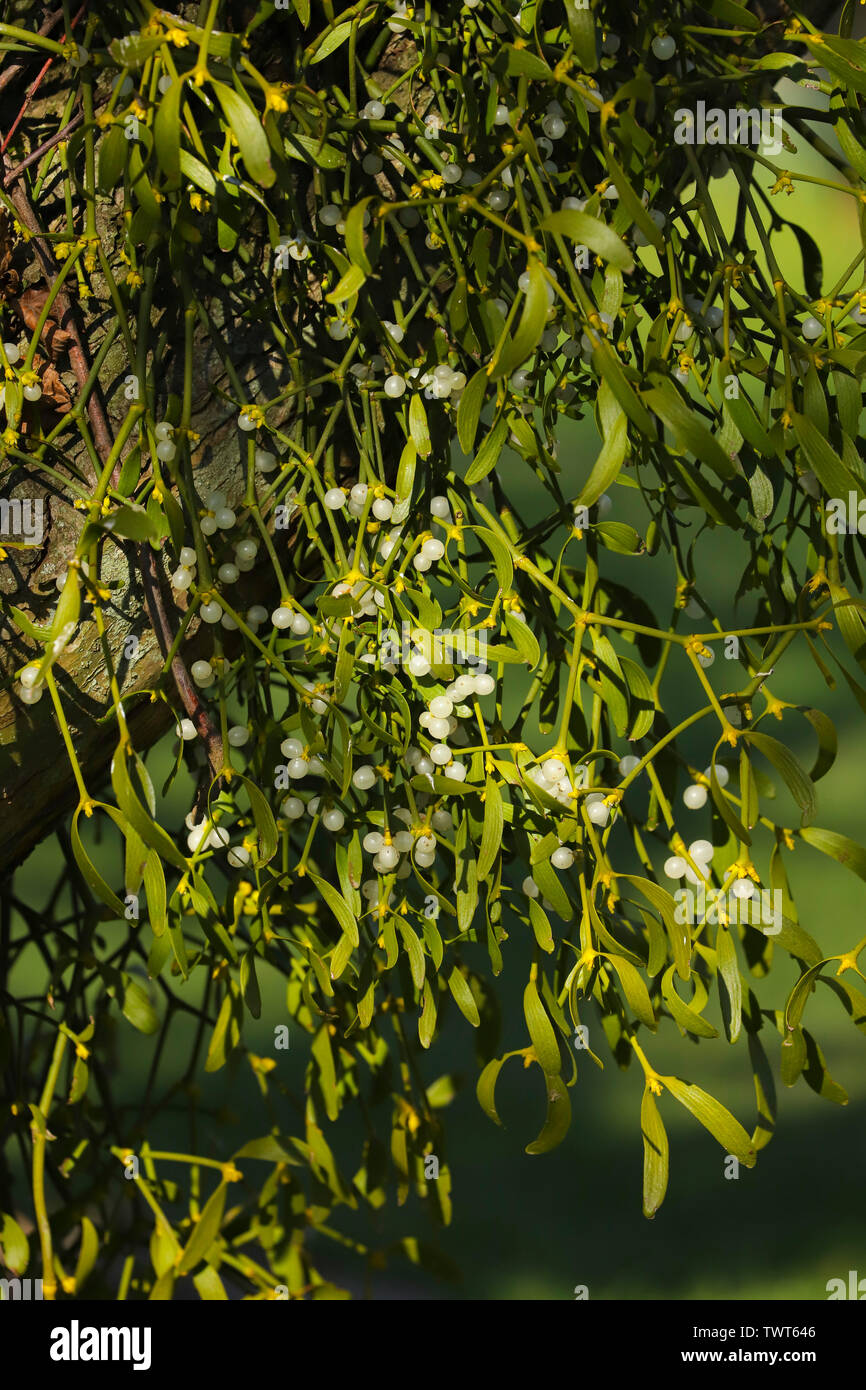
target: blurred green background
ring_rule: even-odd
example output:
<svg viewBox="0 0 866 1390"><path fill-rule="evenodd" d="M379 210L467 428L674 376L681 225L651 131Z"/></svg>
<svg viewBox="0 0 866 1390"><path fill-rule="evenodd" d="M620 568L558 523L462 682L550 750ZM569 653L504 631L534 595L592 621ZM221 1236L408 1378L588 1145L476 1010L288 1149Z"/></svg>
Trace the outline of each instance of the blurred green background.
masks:
<svg viewBox="0 0 866 1390"><path fill-rule="evenodd" d="M413 1195L403 1209L335 1214L333 1224L373 1244L407 1234L425 1235L462 1269L462 1279L453 1285L395 1259L366 1286L356 1260L330 1244L316 1247L321 1269L354 1291L380 1298L570 1299L576 1285L587 1285L591 1299L825 1299L827 1280L857 1269L866 1276L866 1212L861 1195L866 1143L865 1041L829 990L821 989L809 1000L806 1022L823 1049L831 1074L851 1095L846 1108L821 1100L801 1079L790 1092L778 1080L779 1038L767 1024L761 1034L778 1082L778 1133L752 1170L726 1181L722 1150L688 1113L666 1096L659 1102L671 1142L671 1178L667 1199L653 1223L641 1215L642 1146L638 1121L643 1080L636 1067L617 1071L589 1014L590 1040L605 1059L604 1074L578 1053L579 1077L571 1096L575 1119L564 1144L548 1156L530 1157L523 1150L543 1123L544 1099L538 1071L510 1061L500 1077L496 1099L506 1127L499 1131L476 1104L471 1030L462 1018L449 1016L440 1039L420 1064L426 1080L451 1071L465 1083L444 1115L453 1185L454 1221L444 1234L433 1229L423 1205ZM771 683L775 694L796 704L816 705L834 718L842 754L818 788L818 823L865 841L863 718L846 688L828 691L803 642L788 651ZM164 1115L150 1135L152 1145L191 1147L220 1158L271 1126L249 1068L237 1059L215 1077L199 1076L202 1107L224 1107L219 1118L198 1114L192 1135L180 1116ZM787 861L802 924L830 953L851 946L864 933L864 883L800 842ZM669 1022L645 1045L654 1066L697 1082L722 1100L750 1130L757 1117L744 1033L733 1048L722 1037L694 1046ZM823 247L825 290L849 264L859 244L853 198L801 184L780 210L805 226ZM736 539L717 532L703 538L699 551L700 591L723 620L751 621L751 602L735 611L732 599L744 558ZM603 555L609 573L638 589L666 625L672 598L672 572L662 552L654 559ZM506 970L497 985L503 1009L502 1051L525 1045L521 998L529 952L515 931L505 947ZM155 1042L122 1025L117 1034L119 1080L129 1124L137 1114ZM563 429L558 449L566 493L576 494L596 455L598 440L592 420ZM43 903L59 864L55 843L49 839L16 875L15 891L34 907ZM246 1027L245 1040L254 1051L272 1055L273 1023L285 1021L283 988L263 973L263 1019ZM516 514L529 523L537 513L537 489L525 466L515 459L506 484ZM325 1134L350 1176L358 1163L360 1130L346 1112ZM756 987L761 1003L780 1007L797 972L781 950L769 979ZM769 731L789 742L809 767L815 752L806 721L790 713ZM163 1074L168 1081L184 1067L192 1031L181 1019L170 1033ZM612 518L646 527L638 493L614 486ZM301 1081L307 1040L295 1030L290 1051L279 1055L283 1079ZM663 689L684 713L695 706L696 688L684 669L682 682L669 673ZM709 810L678 813L678 825L688 840L709 831ZM708 761L712 733L702 724L688 747L702 766ZM155 782L170 759L169 741L148 756ZM831 177L820 158L800 154L791 166ZM180 816L189 808L189 788L180 780L169 800ZM713 185L721 207L732 212L731 176ZM297 1115L278 1106L278 1121L287 1132L301 1132ZM802 284L792 237L786 236L788 273ZM717 691L726 688L726 662L718 659L710 674ZM780 789L780 819L792 826L799 820ZM487 953L479 946L466 959L487 973ZM768 843L756 845L755 861L766 874ZM263 1179L267 1168L247 1165L247 1180ZM13 980L13 988L28 988L24 967ZM706 1016L721 1025L714 996ZM104 930L110 941L124 930L117 924Z"/></svg>

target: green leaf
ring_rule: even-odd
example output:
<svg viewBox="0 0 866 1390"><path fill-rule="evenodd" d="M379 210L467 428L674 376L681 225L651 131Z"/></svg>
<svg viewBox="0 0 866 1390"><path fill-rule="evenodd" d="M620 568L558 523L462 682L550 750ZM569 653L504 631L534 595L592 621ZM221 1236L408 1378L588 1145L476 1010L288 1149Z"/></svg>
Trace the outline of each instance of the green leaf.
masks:
<svg viewBox="0 0 866 1390"><path fill-rule="evenodd" d="M807 999L812 992L817 978L820 973L829 962L826 958L808 967L796 982L787 1001L784 1013L785 1025L789 1031L795 1030L800 1024Z"/></svg>
<svg viewBox="0 0 866 1390"><path fill-rule="evenodd" d="M819 748L815 763L808 775L813 784L825 776L835 762L838 746L838 742L835 727L831 719L818 709L800 705L799 710L812 725L818 737Z"/></svg>
<svg viewBox="0 0 866 1390"><path fill-rule="evenodd" d="M53 641L62 636L67 638L78 622L81 608L81 588L78 573L71 566L68 570L56 609L51 629L51 637Z"/></svg>
<svg viewBox="0 0 866 1390"><path fill-rule="evenodd" d="M540 224L540 230L566 236L577 243L586 246L597 255L618 269L628 272L634 268L633 256L623 240L605 223L587 213L574 210L554 212L545 217Z"/></svg>
<svg viewBox="0 0 866 1390"><path fill-rule="evenodd" d="M729 480L736 476L736 471L731 461L694 411L686 403L671 382L662 382L644 393L644 399L654 413L671 432L678 448L705 463L723 480Z"/></svg>
<svg viewBox="0 0 866 1390"><path fill-rule="evenodd" d="M465 932L472 924L478 901L478 886L477 863L469 832L468 817L465 811L461 816L455 840L456 859L454 887L454 895L457 911L458 931Z"/></svg>
<svg viewBox="0 0 866 1390"><path fill-rule="evenodd" d="M866 178L866 153L860 143L852 133L849 127L841 117L834 125L834 130L845 157L861 178Z"/></svg>
<svg viewBox="0 0 866 1390"><path fill-rule="evenodd" d="M643 667L628 657L620 656L620 666L627 685L630 717L630 724L626 736L630 742L642 738L651 728L655 718L655 703L651 684Z"/></svg>
<svg viewBox="0 0 866 1390"><path fill-rule="evenodd" d="M358 265L351 265L343 275L334 290L329 293L326 297L327 302L336 304L355 299L367 278L365 271Z"/></svg>
<svg viewBox="0 0 866 1390"><path fill-rule="evenodd" d="M624 413L620 413L610 431L606 436L589 477L584 484L576 501L577 506L591 507L611 485L619 473L625 460L628 448L627 419Z"/></svg>
<svg viewBox="0 0 866 1390"><path fill-rule="evenodd" d="M241 959L239 975L241 994L252 1017L258 1019L261 1014L261 996L255 969L255 948L251 946L244 954Z"/></svg>
<svg viewBox="0 0 866 1390"><path fill-rule="evenodd" d="M742 1021L742 981L737 961L736 952L732 935L728 928L720 924L716 936L716 949L718 961L718 973L720 1000L726 1034L729 1042L733 1044L740 1034Z"/></svg>
<svg viewBox="0 0 866 1390"><path fill-rule="evenodd" d="M549 66L537 55L524 48L519 48L510 44L505 44L506 68L509 75L524 76L533 80L550 81L553 75Z"/></svg>
<svg viewBox="0 0 866 1390"><path fill-rule="evenodd" d="M716 755L719 744L714 751L711 765L710 788L713 801L721 816L733 833L735 837L748 846L751 846L751 836L734 811L731 804L725 796L716 772Z"/></svg>
<svg viewBox="0 0 866 1390"><path fill-rule="evenodd" d="M411 394L409 409L409 421L410 435L418 454L422 458L426 458L431 454L432 446L426 411L422 395L418 391Z"/></svg>
<svg viewBox="0 0 866 1390"><path fill-rule="evenodd" d="M570 921L573 916L573 907L555 869L551 866L549 858L544 857L534 864L532 870L532 874L543 896L552 905L553 909L563 920Z"/></svg>
<svg viewBox="0 0 866 1390"><path fill-rule="evenodd" d="M476 1093L479 1104L486 1115L498 1125L502 1126L502 1121L496 1110L495 1103L495 1088L499 1073L507 1057L500 1059L493 1059L484 1068L479 1078L476 1089Z"/></svg>
<svg viewBox="0 0 866 1390"><path fill-rule="evenodd" d="M866 670L866 621L863 616L863 607L859 601L854 599L845 588L830 582L829 589L836 621L846 646L862 669ZM843 674L847 675L843 667Z"/></svg>
<svg viewBox="0 0 866 1390"><path fill-rule="evenodd" d="M540 948L549 954L556 948L549 918L537 899L530 898L528 903L530 920L536 940Z"/></svg>
<svg viewBox="0 0 866 1390"><path fill-rule="evenodd" d="M133 504L127 504L121 506L107 516L102 523L103 529L113 534L140 542L158 539L153 522L147 511L143 508Z"/></svg>
<svg viewBox="0 0 866 1390"><path fill-rule="evenodd" d="M150 849L145 859L143 876L150 924L155 936L159 937L164 933L167 923L167 893L165 875L160 858L156 850Z"/></svg>
<svg viewBox="0 0 866 1390"><path fill-rule="evenodd" d="M498 462L508 433L508 423L504 417L499 417L485 437L476 455L465 476L466 486L472 486L488 475Z"/></svg>
<svg viewBox="0 0 866 1390"><path fill-rule="evenodd" d="M125 915L125 905L111 889L94 866L83 845L77 823L83 811L80 806L74 813L70 831L70 840L74 858L81 874L88 886L102 902L108 906L116 917L123 919Z"/></svg>
<svg viewBox="0 0 866 1390"><path fill-rule="evenodd" d="M181 149L179 159L181 172L208 195L213 196L216 191L216 180L208 167L198 159L185 150Z"/></svg>
<svg viewBox="0 0 866 1390"><path fill-rule="evenodd" d="M238 1160L247 1158L277 1163L289 1163L293 1161L287 1151L274 1135L267 1135L259 1139L249 1141L233 1154L233 1159Z"/></svg>
<svg viewBox="0 0 866 1390"><path fill-rule="evenodd" d="M769 435L760 421L745 390L737 380L737 394L725 398L725 405L734 424L744 438L762 458L771 458L777 452ZM725 387L726 376L735 375L732 370L732 363L726 359L719 363L718 372L722 387Z"/></svg>
<svg viewBox="0 0 866 1390"><path fill-rule="evenodd" d="M667 1136L653 1092L647 1084L644 1091L641 1107L641 1128L644 1150L643 1185L643 1213L650 1220L662 1204L667 1190L669 1166L669 1145Z"/></svg>
<svg viewBox="0 0 866 1390"><path fill-rule="evenodd" d="M737 28L754 31L760 28L760 20L735 0L711 0L707 7L711 13Z"/></svg>
<svg viewBox="0 0 866 1390"><path fill-rule="evenodd" d="M501 850L504 815L502 797L497 783L494 777L488 777L485 785L484 800L484 816L481 842L478 859L478 880L482 881L487 878L498 859Z"/></svg>
<svg viewBox="0 0 866 1390"><path fill-rule="evenodd" d="M604 158L611 178L616 187L622 206L647 239L662 256L664 252L665 240L660 230L648 213L631 184L624 170L615 157L609 144L602 135L602 146Z"/></svg>
<svg viewBox="0 0 866 1390"><path fill-rule="evenodd" d="M545 1123L540 1134L533 1142L526 1146L525 1153L534 1155L548 1152L560 1144L567 1133L571 1120L571 1105L567 1087L560 1074L545 1075L547 1110Z"/></svg>
<svg viewBox="0 0 866 1390"><path fill-rule="evenodd" d="M233 999L230 992L224 997L211 1038L205 1065L205 1072L213 1072L219 1070L225 1063L229 1051L233 1048L235 1041L236 1024L233 1018ZM230 1035L230 1025L234 1025Z"/></svg>
<svg viewBox="0 0 866 1390"><path fill-rule="evenodd" d="M198 1273L193 1276L193 1283L202 1301L215 1301L228 1300L228 1295L217 1271L211 1265L205 1265Z"/></svg>
<svg viewBox="0 0 866 1390"><path fill-rule="evenodd" d="M327 1021L319 1029L311 1047L311 1054L318 1067L321 1090L328 1119L332 1122L338 1118L340 1108L335 1067Z"/></svg>
<svg viewBox="0 0 866 1390"><path fill-rule="evenodd" d="M686 980L690 977L690 956L691 944L686 926L676 921L676 904L670 894L658 884L639 876L629 875L617 875L636 886L643 896L661 915L670 938L676 969L681 979Z"/></svg>
<svg viewBox="0 0 866 1390"><path fill-rule="evenodd" d="M627 1002L638 1020L655 1032L657 1023L646 986L639 972L628 960L615 954L606 953L605 958L616 973L622 986Z"/></svg>
<svg viewBox="0 0 866 1390"><path fill-rule="evenodd" d="M173 1267L168 1267L155 1282L148 1297L148 1301L172 1301L176 1276Z"/></svg>
<svg viewBox="0 0 866 1390"><path fill-rule="evenodd" d="M773 488L770 480L760 467L756 467L749 479L749 484L753 513L758 520L764 520L772 513L775 501Z"/></svg>
<svg viewBox="0 0 866 1390"><path fill-rule="evenodd" d="M99 145L98 184L100 191L109 195L121 184L129 146L123 125L118 123L112 125Z"/></svg>
<svg viewBox="0 0 866 1390"><path fill-rule="evenodd" d="M5 1262L14 1277L23 1276L29 1261L29 1245L26 1235L18 1223L10 1214L2 1213L2 1232L0 1232L0 1247L2 1247Z"/></svg>
<svg viewBox="0 0 866 1390"><path fill-rule="evenodd" d="M840 833L817 827L810 827L800 830L800 837L815 848L832 858L866 882L866 850L847 836Z"/></svg>
<svg viewBox="0 0 866 1390"><path fill-rule="evenodd" d="M697 1086L685 1082L673 1076L662 1076L658 1078L670 1092L713 1136L728 1153L736 1157L745 1167L753 1167L756 1160L756 1152L747 1133L735 1118L720 1102Z"/></svg>
<svg viewBox="0 0 866 1390"><path fill-rule="evenodd" d="M544 330L548 309L547 282L541 261L535 256L530 256L528 267L529 283L526 290L520 321L514 337L502 345L493 358L490 379L495 381L510 375L534 352Z"/></svg>
<svg viewBox="0 0 866 1390"><path fill-rule="evenodd" d="M79 1253L74 1274L76 1294L80 1294L80 1291L95 1263L99 1248L100 1241L96 1228L88 1216L84 1215L81 1219L81 1240Z"/></svg>
<svg viewBox="0 0 866 1390"><path fill-rule="evenodd" d="M236 137L241 154L250 176L260 187L270 187L275 181L276 175L272 166L270 146L258 113L247 98L228 85L211 79L213 88L222 108L226 122Z"/></svg>
<svg viewBox="0 0 866 1390"><path fill-rule="evenodd" d="M565 0L566 17L572 44L580 67L586 72L594 72L598 64L596 47L595 24L590 5L580 3L580 0Z"/></svg>
<svg viewBox="0 0 866 1390"><path fill-rule="evenodd" d="M350 941L353 947L357 947L359 943L358 923L349 905L337 890L323 878L308 869L307 874L334 915L341 930Z"/></svg>
<svg viewBox="0 0 866 1390"><path fill-rule="evenodd" d="M350 261L364 271L365 275L371 274L373 267L368 254L368 243L365 228L365 217L369 212L370 204L377 201L376 195L371 195L362 199L351 208L345 219L345 243Z"/></svg>
<svg viewBox="0 0 866 1390"><path fill-rule="evenodd" d="M590 632L593 649L602 689L602 698L618 735L624 737L628 728L629 716L626 681L616 652L610 640L595 627L591 627Z"/></svg>
<svg viewBox="0 0 866 1390"><path fill-rule="evenodd" d="M656 427L652 417L646 410L625 375L616 354L604 338L598 338L598 345L593 348L592 359L593 367L613 394L628 417L646 438L654 439L656 435Z"/></svg>
<svg viewBox="0 0 866 1390"><path fill-rule="evenodd" d="M290 157L305 163L327 170L341 169L346 164L346 157L339 149L324 143L319 139L294 131L284 132L284 143L285 153Z"/></svg>
<svg viewBox="0 0 866 1390"><path fill-rule="evenodd" d="M675 966L671 965L664 973L661 984L662 998L675 1021L682 1030L698 1037L718 1037L718 1030L693 1007L680 998L675 988L673 977Z"/></svg>
<svg viewBox="0 0 866 1390"><path fill-rule="evenodd" d="M504 619L506 630L526 665L533 671L538 667L541 657L539 642L529 625L522 619L510 612L505 612Z"/></svg>
<svg viewBox="0 0 866 1390"><path fill-rule="evenodd" d="M545 1074L551 1077L557 1076L561 1069L560 1051L555 1032L540 997L534 980L530 980L525 988L523 1000L524 1014L534 1052Z"/></svg>
<svg viewBox="0 0 866 1390"><path fill-rule="evenodd" d="M794 756L787 747L778 740L768 735L751 731L744 731L743 737L756 748L777 768L802 812L802 824L807 825L813 820L817 809L817 802L813 784Z"/></svg>
<svg viewBox="0 0 866 1390"><path fill-rule="evenodd" d="M191 1236L181 1255L177 1268L177 1274L188 1273L205 1258L218 1238L223 1217L228 1189L228 1183L223 1180L209 1198L194 1228Z"/></svg>
<svg viewBox="0 0 866 1390"><path fill-rule="evenodd" d="M398 524L405 520L409 510L415 477L417 458L417 449L411 438L406 441L400 459L395 487L397 499L393 509L391 520L393 524Z"/></svg>
<svg viewBox="0 0 866 1390"><path fill-rule="evenodd" d="M267 864L276 853L279 841L275 818L267 800L257 785L248 778L236 772L232 774L244 785L248 796L258 839L258 856L261 864Z"/></svg>
<svg viewBox="0 0 866 1390"><path fill-rule="evenodd" d="M423 1006L418 1025L419 1040L423 1048L428 1049L432 1043L436 1024L437 1012L435 998L429 981L425 979L423 989Z"/></svg>
<svg viewBox="0 0 866 1390"><path fill-rule="evenodd" d="M188 865L186 860L165 830L149 816L135 794L129 776L127 765L128 745L123 743L118 746L111 763L111 780L119 808L146 845L157 850L162 857L183 871L187 871Z"/></svg>
<svg viewBox="0 0 866 1390"><path fill-rule="evenodd" d="M642 546L641 538L633 527L623 523L600 522L595 524L594 531L598 539L605 548L619 554L636 554L641 550Z"/></svg>
<svg viewBox="0 0 866 1390"><path fill-rule="evenodd" d="M410 970L415 987L420 991L425 981L425 965L423 949L419 938L406 920L401 916L396 919L409 962Z"/></svg>
<svg viewBox="0 0 866 1390"><path fill-rule="evenodd" d="M802 1073L805 1081L818 1095L836 1104L847 1105L849 1098L845 1090L833 1080L829 1072L821 1047L809 1032L803 1028L802 1033L806 1051L806 1063Z"/></svg>
<svg viewBox="0 0 866 1390"><path fill-rule="evenodd" d="M491 553L499 587L506 592L511 588L513 581L513 565L509 547L496 533L486 527L473 527L475 533Z"/></svg>
<svg viewBox="0 0 866 1390"><path fill-rule="evenodd" d="M153 125L153 137L159 167L165 176L168 187L174 188L179 185L181 169L180 162L180 142L181 126L180 105L184 89L184 78L173 80L163 96L156 113Z"/></svg>
<svg viewBox="0 0 866 1390"><path fill-rule="evenodd" d="M473 1027L480 1027L480 1017L476 1002L466 977L459 968L455 966L448 979L449 989L462 1014Z"/></svg>
<svg viewBox="0 0 866 1390"><path fill-rule="evenodd" d="M829 496L839 498L847 498L849 491L854 491L861 500L865 495L860 481L845 465L822 434L808 417L795 413L793 417L794 432L810 467Z"/></svg>
<svg viewBox="0 0 866 1390"><path fill-rule="evenodd" d="M324 60L347 40L352 32L353 21L343 21L330 30L317 46L314 56L309 60L312 66Z"/></svg>
<svg viewBox="0 0 866 1390"><path fill-rule="evenodd" d="M482 407L484 402L489 380L486 368L482 368L469 379L460 399L457 412L457 434L460 447L465 454L470 454L473 448Z"/></svg>
<svg viewBox="0 0 866 1390"><path fill-rule="evenodd" d="M139 1031L147 1035L155 1033L160 1028L159 1019L146 990L128 974L122 973L120 977L121 1001L122 1012L129 1022Z"/></svg>

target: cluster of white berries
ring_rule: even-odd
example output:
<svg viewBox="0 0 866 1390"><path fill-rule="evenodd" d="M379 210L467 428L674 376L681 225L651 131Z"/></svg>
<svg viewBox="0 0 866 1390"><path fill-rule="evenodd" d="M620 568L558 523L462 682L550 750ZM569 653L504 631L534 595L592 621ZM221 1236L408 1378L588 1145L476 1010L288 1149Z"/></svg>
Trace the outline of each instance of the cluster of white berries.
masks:
<svg viewBox="0 0 866 1390"><path fill-rule="evenodd" d="M453 824L450 813L441 809L433 812L429 817L419 809L419 821L407 807L397 807L391 813L392 820L399 822L405 827L392 833L388 827L383 831L375 827L365 834L362 841L364 851L373 856L372 866L378 874L395 874L400 880L411 875L411 861L407 856L413 856L418 869L430 869L435 861L437 849L436 833L445 834L452 832ZM363 895L371 902L378 900L379 888L375 880L368 880L362 886Z"/></svg>
<svg viewBox="0 0 866 1390"><path fill-rule="evenodd" d="M324 494L323 501L328 510L336 512L346 508L351 516L358 518L363 515L370 486L361 482L356 484L348 491L343 488L336 487L328 489ZM378 495L379 490L378 485L374 490L374 499L370 508L375 521L388 521L393 513L394 505L392 501L383 495Z"/></svg>
<svg viewBox="0 0 866 1390"><path fill-rule="evenodd" d="M679 880L685 877L687 881L695 885L708 881L710 875L709 866L714 854L714 848L711 842L705 839L699 839L688 845L688 855L700 872L696 875L684 856L677 855L670 856L664 863L663 870L667 877L674 880Z"/></svg>
<svg viewBox="0 0 866 1390"><path fill-rule="evenodd" d="M280 745L281 752L287 760L286 769L289 778L293 780L301 780L309 775L326 776L326 769L320 758L314 755L310 755L301 741L293 737L287 737Z"/></svg>
<svg viewBox="0 0 866 1390"><path fill-rule="evenodd" d="M571 774L561 758L552 755L529 770L528 776L535 785L566 807L573 810L579 792L587 786L589 770L585 764L577 764ZM611 808L604 794L599 792L588 792L582 798L590 823L600 827L606 826L610 820ZM575 861L575 853L568 845L560 844L550 854L550 865L561 872L570 869ZM627 777L639 766L641 759L633 754L626 754L619 760L618 767L621 777ZM531 874L523 880L522 891L527 897L538 898L540 889ZM545 898L542 905L548 910L553 910L551 905Z"/></svg>
<svg viewBox="0 0 866 1390"><path fill-rule="evenodd" d="M207 498L205 502L205 513L200 520L200 528L203 535L208 536L214 535L217 530L230 530L236 523L236 515L233 509L227 505L226 493L216 489Z"/></svg>
<svg viewBox="0 0 866 1390"><path fill-rule="evenodd" d="M304 612L299 610L295 611L286 601L273 611L270 616L273 626L279 630L290 631L295 637L305 637L311 629L312 624Z"/></svg>
<svg viewBox="0 0 866 1390"><path fill-rule="evenodd" d="M453 369L444 363L436 366L431 372L422 371L421 367L410 368L405 375L394 373L387 376L383 384L384 394L394 400L400 399L411 386L422 391L425 398L429 400L437 399L442 400L449 399L457 405L468 378L462 371ZM368 376L355 373L359 380L365 380Z"/></svg>
<svg viewBox="0 0 866 1390"><path fill-rule="evenodd" d="M32 402L38 401L43 394L41 384L34 374L25 374L21 378L23 383L22 390L25 400ZM6 360L10 368L20 361L22 354L22 350L18 343L10 342L3 342L3 349ZM5 381L0 386L0 405L4 403L5 393ZM2 372L0 372L0 379L2 379Z"/></svg>
<svg viewBox="0 0 866 1390"><path fill-rule="evenodd" d="M708 786L698 783L691 783L685 790L683 794L683 801L686 807L691 810L701 809L706 803L708 798ZM730 775L728 769L721 764L716 767L716 774L720 787L724 787L728 784ZM704 772L704 777L709 781L712 769L708 767Z"/></svg>
<svg viewBox="0 0 866 1390"><path fill-rule="evenodd" d="M157 441L156 454L158 459L163 462L172 462L177 454L177 447L174 441L174 428L168 421L161 421L156 424L154 431Z"/></svg>
<svg viewBox="0 0 866 1390"><path fill-rule="evenodd" d="M179 565L171 577L172 587L178 591L185 591L189 589L196 577L196 551L190 547L182 547L179 556Z"/></svg>
<svg viewBox="0 0 866 1390"><path fill-rule="evenodd" d="M29 705L35 705L42 697L45 687L45 682L40 677L40 668L38 664L32 662L21 671L19 679L19 685L16 692L23 703Z"/></svg>
<svg viewBox="0 0 866 1390"><path fill-rule="evenodd" d="M712 843L705 839L699 839L689 845L687 851L688 857L697 868L697 874L683 855L674 854L664 862L663 871L668 878L678 881L684 878L693 885L697 886L708 883L710 876L710 866L715 852ZM752 898L756 890L754 882L750 878L742 876L736 879L731 886L731 890L735 897L742 899Z"/></svg>

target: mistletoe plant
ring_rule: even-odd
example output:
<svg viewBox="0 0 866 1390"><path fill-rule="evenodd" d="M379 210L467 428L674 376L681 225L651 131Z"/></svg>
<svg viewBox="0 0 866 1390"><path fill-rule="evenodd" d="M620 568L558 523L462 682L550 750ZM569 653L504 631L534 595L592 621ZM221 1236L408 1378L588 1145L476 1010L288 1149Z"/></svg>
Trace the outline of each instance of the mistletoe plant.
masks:
<svg viewBox="0 0 866 1390"><path fill-rule="evenodd" d="M436 1264L433 1247L409 1234L384 1250L340 1229L340 1212L415 1197L448 1223L452 1189L441 1119L456 1085L432 1060L446 1015L473 1040L478 1102L494 1122L500 1069L517 1057L546 1099L547 1121L527 1152L541 1155L565 1138L585 1065L639 1069L646 1216L662 1204L669 1176L665 1107L680 1104L740 1163L752 1166L775 1128L767 1052L830 1100L844 1100L802 1018L819 982L865 1031L859 939L834 955L799 923L786 872L790 856L828 855L866 879L866 849L816 824L816 786L837 755L833 723L798 697L796 653L812 657L830 688L837 670L866 710L866 609L860 599L860 532L829 523L866 488L860 452L866 316L862 244L836 283L826 282L819 249L796 220L805 183L850 197L862 232L866 210L866 48L852 36L853 0L833 35L785 6L664 0L649 11L626 0L470 0L458 5L205 0L168 11L142 0L48 12L8 0L0 26L3 152L2 321L4 523L43 502L51 525L35 540L4 529L2 728L16 743L1 814L6 869L58 820L59 880L38 913L7 880L3 918L3 1255L13 1275L40 1269L45 1295L170 1299L186 1275L203 1298L340 1297L317 1263L330 1240L377 1269L392 1249ZM230 1065L259 1090L271 1130L202 1154L196 1079ZM708 1041L735 1048L755 1078L757 1117L750 1131L693 1079ZM145 1036L148 1086L130 1105L111 1070L126 1026ZM682 1075L660 1074L652 1060L656 1030L682 1036ZM715 613L708 578L726 539L733 611ZM190 1153L159 1146L163 1115L188 1106ZM522 1017L501 1016L495 981L507 969L524 981ZM568 421L596 422L599 445L586 460L568 441ZM788 748L805 719L819 746L809 773ZM175 759L164 787L152 779L173 730ZM779 139L734 138L770 114ZM367 1138L346 1159L346 1111ZM792 232L802 256L796 274L779 266ZM798 810L774 810L775 775ZM717 994L724 1037L705 1014Z"/></svg>

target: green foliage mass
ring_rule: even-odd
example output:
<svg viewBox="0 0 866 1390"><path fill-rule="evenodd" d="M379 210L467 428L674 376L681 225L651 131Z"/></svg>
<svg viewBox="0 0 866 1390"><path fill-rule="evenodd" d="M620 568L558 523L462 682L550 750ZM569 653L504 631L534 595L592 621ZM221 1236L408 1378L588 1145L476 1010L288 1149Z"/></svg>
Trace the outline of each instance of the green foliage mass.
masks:
<svg viewBox="0 0 866 1390"><path fill-rule="evenodd" d="M345 1211L412 1201L446 1224L453 1208L443 1119L457 1082L434 1067L440 1031L451 1016L491 1121L501 1068L517 1057L546 1098L547 1120L526 1151L541 1155L566 1136L585 1066L637 1067L643 1076L644 1213L654 1216L668 1187L667 1107L677 1101L740 1163L753 1165L776 1127L767 1056L780 1048L783 1079L844 1102L805 1023L818 984L865 1030L858 940L831 957L799 920L785 869L791 855L826 854L866 879L866 850L817 823L817 786L838 753L831 720L799 700L785 653L808 649L830 687L838 671L866 711L866 609L859 598L862 536L830 525L831 499L864 500L861 385L866 361L862 244L835 285L796 215L803 181L844 192L864 218L864 46L851 37L852 0L834 36L801 18L764 26L752 4L478 0L460 7L205 2L169 14L144 1L91 7L76 38L0 23L0 47L20 61L51 59L64 81L55 129L83 119L13 181L33 205L59 181L62 210L40 233L56 259L52 293L71 292L91 329L91 356L119 344L129 365L124 424L105 441L91 427L95 372L60 419L38 409L40 322L19 361L6 347L4 472L43 469L81 513L80 537L55 609L41 627L4 599L4 617L30 652L14 683L22 716L47 693L81 797L64 832L72 907L7 939L7 978L37 934L45 979L34 998L4 997L3 1061L14 1083L2 1133L26 1154L33 1181L3 1202L37 1218L45 1292L115 1297L106 1270L119 1268L122 1296L170 1299L186 1275L203 1298L341 1297L317 1262L332 1239L376 1269L393 1252L439 1268L435 1244L410 1234L384 1249L361 1239ZM165 663L156 685L122 699L119 658L106 641L105 737L116 743L109 788L98 792L68 733L66 662L82 624L107 622L106 557L118 549L142 575L163 567ZM243 1068L271 1123L230 1153L155 1148L149 1130L168 1103L195 1103L196 1075ZM218 495L200 494L192 386L203 341L225 374L216 392L238 433L236 482ZM779 143L678 144L677 121L698 105L778 114ZM182 723L173 773L158 788L127 721L136 700L166 700ZM696 1080L706 1047L738 1047L757 1091L751 1132ZM143 1107L115 1109L106 1065L124 1028L138 1029L152 1068ZM730 596L749 612L735 624L713 612L701 581L726 533L738 558ZM595 419L597 456L565 457L563 423ZM681 1075L655 1070L652 1034L681 1034ZM28 1241L9 1210L1 1239L10 1270L27 1267ZM183 1015L197 1022L181 1070L162 1043ZM673 576L663 612L651 611L643 575L661 565ZM2 197L24 261L34 234L8 190ZM500 1009L496 977L520 978L523 1015ZM788 746L804 720L818 744L808 772ZM347 1155L340 1124L359 1111L364 1145ZM275 1031L266 1056L249 1049L250 1018ZM794 236L801 258L794 280L780 270L781 243ZM798 172L806 150L823 156L826 177ZM62 462L82 441L93 477ZM257 341L258 361L233 355L241 336ZM193 633L209 655L183 663ZM716 996L722 1032L704 1012Z"/></svg>

